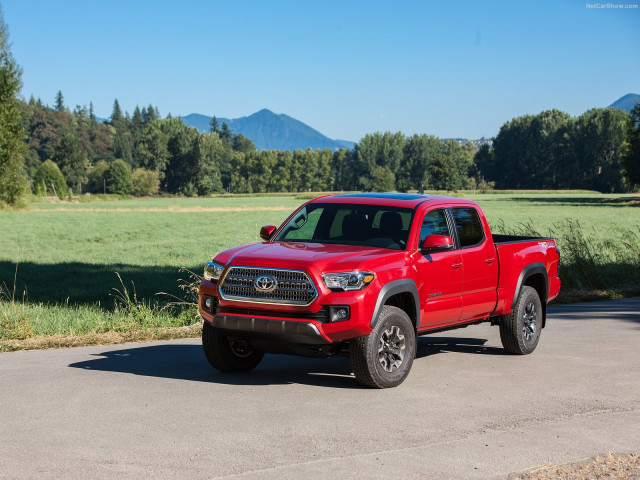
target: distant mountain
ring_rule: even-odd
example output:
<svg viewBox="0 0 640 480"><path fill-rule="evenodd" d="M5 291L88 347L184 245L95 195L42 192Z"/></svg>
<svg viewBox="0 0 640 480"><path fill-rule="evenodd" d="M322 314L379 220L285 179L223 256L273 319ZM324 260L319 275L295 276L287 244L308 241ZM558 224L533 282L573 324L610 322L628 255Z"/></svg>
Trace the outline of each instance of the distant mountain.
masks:
<svg viewBox="0 0 640 480"><path fill-rule="evenodd" d="M632 93L625 95L611 104L609 107L614 108L628 112L631 112L636 103L640 102L640 95Z"/></svg>
<svg viewBox="0 0 640 480"><path fill-rule="evenodd" d="M328 148L332 150L344 148L353 149L354 142L343 140L333 140L300 121L284 114L276 114L267 109L263 109L251 115L235 119L216 117L220 124L226 122L232 131L243 135L251 139L258 150L292 150L310 148L315 150ZM180 118L188 125L197 128L201 131L208 131L212 117L194 113Z"/></svg>

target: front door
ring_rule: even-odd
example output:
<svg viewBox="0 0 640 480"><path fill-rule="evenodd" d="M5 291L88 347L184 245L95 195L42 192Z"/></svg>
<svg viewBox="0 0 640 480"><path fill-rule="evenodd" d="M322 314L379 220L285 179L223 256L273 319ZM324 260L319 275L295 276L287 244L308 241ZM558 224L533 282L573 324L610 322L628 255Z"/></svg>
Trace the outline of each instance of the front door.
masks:
<svg viewBox="0 0 640 480"><path fill-rule="evenodd" d="M462 273L463 273L461 252L458 248L450 251L435 252L426 254L418 252L416 265L418 270L421 316L419 328L433 327L453 323L460 319L462 311ZM443 207L426 212L422 222L419 247L427 236L432 234L445 235L453 238L453 231L446 211Z"/></svg>

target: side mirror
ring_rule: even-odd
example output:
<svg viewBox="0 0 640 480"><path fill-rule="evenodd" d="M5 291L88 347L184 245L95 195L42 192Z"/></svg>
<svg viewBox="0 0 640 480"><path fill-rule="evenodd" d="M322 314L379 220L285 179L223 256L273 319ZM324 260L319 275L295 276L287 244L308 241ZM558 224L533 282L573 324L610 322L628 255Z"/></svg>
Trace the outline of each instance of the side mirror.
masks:
<svg viewBox="0 0 640 480"><path fill-rule="evenodd" d="M271 225L267 225L269 226L265 226L261 227L260 232L260 237L267 242L276 230L276 227Z"/></svg>
<svg viewBox="0 0 640 480"><path fill-rule="evenodd" d="M429 253L450 250L454 248L453 240L450 236L432 234L427 236L423 242L421 246L421 251L424 253Z"/></svg>

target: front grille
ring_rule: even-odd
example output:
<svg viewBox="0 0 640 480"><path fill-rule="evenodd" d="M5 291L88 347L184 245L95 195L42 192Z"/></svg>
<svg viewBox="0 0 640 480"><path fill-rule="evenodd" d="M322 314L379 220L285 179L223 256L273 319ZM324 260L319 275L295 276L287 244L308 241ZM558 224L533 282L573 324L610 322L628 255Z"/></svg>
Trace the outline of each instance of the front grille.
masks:
<svg viewBox="0 0 640 480"><path fill-rule="evenodd" d="M224 278L219 288L221 296L224 299L280 304L309 305L317 296L317 292L308 275L304 271L249 267L231 267L229 271ZM272 277L278 282L275 289L271 291L261 291L256 286L256 279L264 275Z"/></svg>

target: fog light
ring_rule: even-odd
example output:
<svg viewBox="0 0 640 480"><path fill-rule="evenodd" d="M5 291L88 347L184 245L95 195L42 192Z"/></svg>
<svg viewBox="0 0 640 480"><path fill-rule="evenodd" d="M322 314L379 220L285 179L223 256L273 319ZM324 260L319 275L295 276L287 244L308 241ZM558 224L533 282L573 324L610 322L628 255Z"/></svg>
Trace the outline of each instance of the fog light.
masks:
<svg viewBox="0 0 640 480"><path fill-rule="evenodd" d="M211 311L212 307L212 300L210 297L206 297L205 302L205 308L209 311Z"/></svg>
<svg viewBox="0 0 640 480"><path fill-rule="evenodd" d="M349 306L329 306L329 322L336 322L343 321L349 319L350 315L350 311Z"/></svg>

